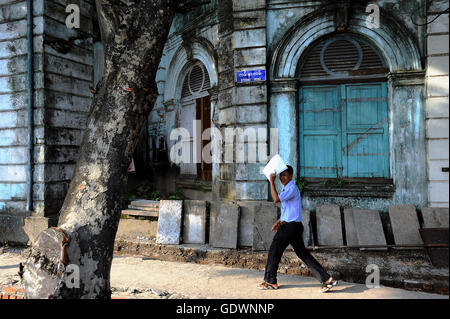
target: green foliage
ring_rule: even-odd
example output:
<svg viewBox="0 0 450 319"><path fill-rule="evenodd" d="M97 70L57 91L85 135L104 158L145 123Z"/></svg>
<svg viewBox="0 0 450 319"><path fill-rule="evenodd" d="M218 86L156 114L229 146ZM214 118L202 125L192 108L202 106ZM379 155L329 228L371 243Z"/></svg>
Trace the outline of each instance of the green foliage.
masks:
<svg viewBox="0 0 450 319"><path fill-rule="evenodd" d="M328 178L327 180L325 180L322 182L324 186L328 186L329 182Z"/></svg>
<svg viewBox="0 0 450 319"><path fill-rule="evenodd" d="M169 195L169 199L172 200L182 200L183 198L180 190L176 190L174 194Z"/></svg>
<svg viewBox="0 0 450 319"><path fill-rule="evenodd" d="M132 201L136 200L136 195L134 194L126 194L126 197L128 201Z"/></svg>
<svg viewBox="0 0 450 319"><path fill-rule="evenodd" d="M137 195L140 198L144 198L155 201L159 201L164 198L163 197L160 191L156 190L155 190L150 193L145 192L147 193L129 194L125 194L125 198L127 201L127 206L130 201L133 201L137 199ZM173 200L181 200L183 199L183 195L182 195L180 190L177 190L173 193L169 194L168 199Z"/></svg>
<svg viewBox="0 0 450 319"><path fill-rule="evenodd" d="M157 201L159 201L161 197L161 195L159 191L156 190L154 191L149 195L151 196L148 196L150 200Z"/></svg>
<svg viewBox="0 0 450 319"><path fill-rule="evenodd" d="M296 180L296 184L299 189L300 192L303 192L304 188L307 183L304 177L302 176L301 176Z"/></svg>

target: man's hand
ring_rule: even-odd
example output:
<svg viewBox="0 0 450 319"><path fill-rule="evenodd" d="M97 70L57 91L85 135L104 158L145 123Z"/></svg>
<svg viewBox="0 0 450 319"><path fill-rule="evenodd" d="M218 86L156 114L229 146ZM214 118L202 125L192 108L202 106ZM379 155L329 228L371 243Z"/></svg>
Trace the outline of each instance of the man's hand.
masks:
<svg viewBox="0 0 450 319"><path fill-rule="evenodd" d="M272 173L270 176L270 182L273 183L276 177L276 173Z"/></svg>
<svg viewBox="0 0 450 319"><path fill-rule="evenodd" d="M280 200L278 194L276 190L274 181L276 176L276 171L269 176L270 182L270 189L272 198L276 204L277 203L281 201Z"/></svg>
<svg viewBox="0 0 450 319"><path fill-rule="evenodd" d="M276 232L281 224L281 221L279 220L278 219L272 227L272 231L275 232Z"/></svg>

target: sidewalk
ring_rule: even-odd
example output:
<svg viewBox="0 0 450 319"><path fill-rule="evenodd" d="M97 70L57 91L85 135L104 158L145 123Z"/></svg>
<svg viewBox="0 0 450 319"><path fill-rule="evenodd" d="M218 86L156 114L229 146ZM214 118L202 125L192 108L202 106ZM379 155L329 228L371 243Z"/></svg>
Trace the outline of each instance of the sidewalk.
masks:
<svg viewBox="0 0 450 319"><path fill-rule="evenodd" d="M150 287L160 291L164 291L176 294L170 297L178 298L182 296L192 299L222 298L237 299L249 298L254 299L274 298L275 299L363 299L382 298L389 299L393 298L424 299L448 299L449 296L384 287L369 289L364 285L342 282L334 289L327 293L320 293L320 284L315 278L284 274L278 274L278 282L281 287L277 290L263 291L256 288L263 278L263 271L225 267L221 265L213 264L204 265L191 263L172 262L133 257L116 257L113 261L111 279L113 287L131 287L142 291ZM145 297L148 293L133 294L135 298Z"/></svg>
<svg viewBox="0 0 450 319"><path fill-rule="evenodd" d="M278 281L281 289L266 291L259 290L256 286L262 281L263 271L227 267L216 264L203 264L163 261L149 258L117 256L113 260L111 275L111 284L114 297L165 299L207 299L211 298L242 299L263 299L267 298L282 299L371 299L375 298L392 299L449 299L449 296L422 292L410 291L396 288L384 287L368 289L365 285L345 282L340 282L336 288L327 293L320 293L320 285L316 278L285 274L278 274ZM19 262L23 262L25 258L20 255L20 250L0 254L0 285L14 286L20 289L17 272Z"/></svg>

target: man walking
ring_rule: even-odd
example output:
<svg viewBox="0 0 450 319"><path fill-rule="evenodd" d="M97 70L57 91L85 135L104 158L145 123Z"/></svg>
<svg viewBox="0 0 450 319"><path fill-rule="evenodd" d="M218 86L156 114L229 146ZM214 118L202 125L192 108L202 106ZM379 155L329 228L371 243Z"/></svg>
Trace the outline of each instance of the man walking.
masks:
<svg viewBox="0 0 450 319"><path fill-rule="evenodd" d="M287 164L287 169L279 174L279 178L284 187L281 193L278 195L274 182L276 174L270 175L270 181L271 195L275 203L281 202L281 216L272 227L272 231L276 232L269 250L267 264L265 270L264 282L257 287L266 290L271 289L278 289L277 278L277 271L282 255L289 244L291 244L296 254L309 268L322 283L321 292L327 292L337 283L324 269L310 253L305 247L303 240L303 230L301 210L302 206L300 192L293 180L293 168Z"/></svg>

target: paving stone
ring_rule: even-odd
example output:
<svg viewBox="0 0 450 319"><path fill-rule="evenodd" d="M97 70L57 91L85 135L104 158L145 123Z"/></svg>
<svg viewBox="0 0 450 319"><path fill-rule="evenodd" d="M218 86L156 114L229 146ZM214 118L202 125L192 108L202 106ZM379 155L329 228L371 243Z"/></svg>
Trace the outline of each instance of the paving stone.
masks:
<svg viewBox="0 0 450 319"><path fill-rule="evenodd" d="M389 208L389 215L391 223L394 240L396 245L422 245L423 242L420 236L419 230L420 226L417 217L416 210L414 205L390 205Z"/></svg>
<svg viewBox="0 0 450 319"><path fill-rule="evenodd" d="M179 244L181 235L182 209L182 200L161 200L159 210L158 225L156 242L159 244Z"/></svg>
<svg viewBox="0 0 450 319"><path fill-rule="evenodd" d="M264 202L260 202L260 206L254 215L253 229L252 248L254 250L269 250L271 244L275 233L271 229L274 223L276 222L278 209L274 202L266 202L262 201Z"/></svg>
<svg viewBox="0 0 450 319"><path fill-rule="evenodd" d="M183 207L184 214L183 221L183 243L193 243L204 244L206 235L206 200L185 200Z"/></svg>
<svg viewBox="0 0 450 319"><path fill-rule="evenodd" d="M352 209L352 212L354 224L355 227L357 240L359 245L386 245L386 240L383 229L382 223L379 212L375 210ZM361 248L361 250L387 250L387 248Z"/></svg>
<svg viewBox="0 0 450 319"><path fill-rule="evenodd" d="M218 204L218 208L215 204L212 210L211 208L211 222L212 228L211 239L210 244L211 243L213 247L224 248L237 248L238 233L239 213L239 206L235 204L222 203Z"/></svg>
<svg viewBox="0 0 450 319"><path fill-rule="evenodd" d="M425 207L427 208L422 208L422 213L424 224L423 223L423 228L448 228L449 226L449 208L431 208Z"/></svg>
<svg viewBox="0 0 450 319"><path fill-rule="evenodd" d="M343 245L342 228L341 224L340 209L338 205L318 205L316 208L317 234L318 238L318 245L326 246L330 246Z"/></svg>

